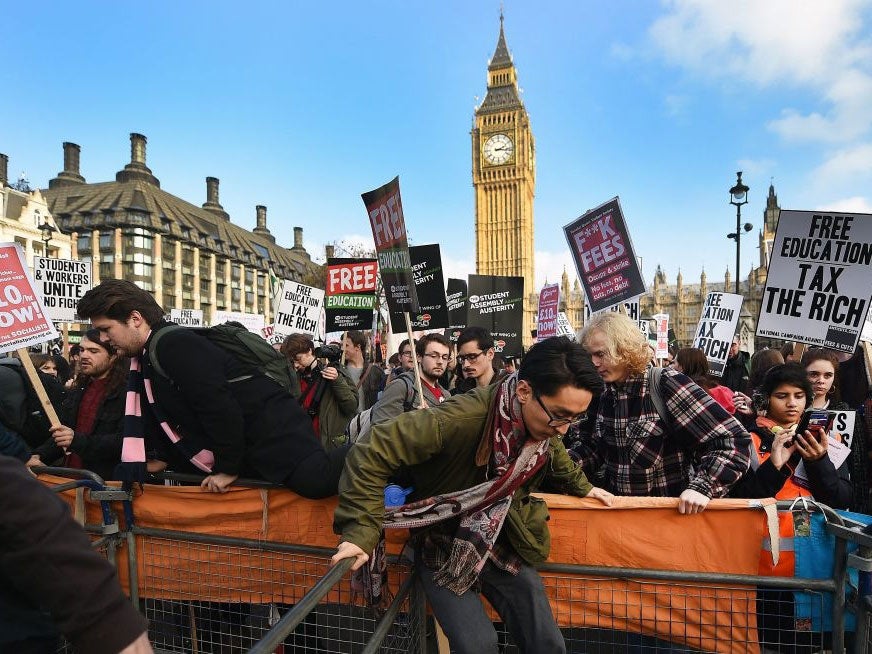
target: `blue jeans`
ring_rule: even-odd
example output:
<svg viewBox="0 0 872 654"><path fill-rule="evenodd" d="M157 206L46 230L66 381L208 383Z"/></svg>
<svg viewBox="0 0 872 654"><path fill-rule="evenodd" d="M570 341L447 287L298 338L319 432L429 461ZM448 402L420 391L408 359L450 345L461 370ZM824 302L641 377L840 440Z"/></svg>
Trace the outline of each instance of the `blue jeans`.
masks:
<svg viewBox="0 0 872 654"><path fill-rule="evenodd" d="M487 562L478 578L481 591L503 620L520 651L529 654L566 654L565 641L556 623L539 574L531 566L523 565L518 575L508 573ZM423 587L435 616L447 636L452 654L498 654L497 633L476 590L472 588L459 596L452 591L433 582L434 572L419 562L417 567Z"/></svg>

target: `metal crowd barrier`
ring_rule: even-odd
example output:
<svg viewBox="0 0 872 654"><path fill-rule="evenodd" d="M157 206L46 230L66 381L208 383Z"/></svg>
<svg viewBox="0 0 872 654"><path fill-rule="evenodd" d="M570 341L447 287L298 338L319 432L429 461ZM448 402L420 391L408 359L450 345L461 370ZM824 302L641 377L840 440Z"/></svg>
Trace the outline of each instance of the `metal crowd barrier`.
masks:
<svg viewBox="0 0 872 654"><path fill-rule="evenodd" d="M99 478L59 469L43 469L51 474L86 477L75 482L90 487L90 500L101 502L104 524L87 526L91 532L125 545L127 577L131 597L150 621L149 635L156 652L280 653L333 652L344 654L395 652L422 654L436 651L423 593L408 565L395 559L389 566L390 586L400 589L384 613L364 605L346 573L351 561L331 568L328 560L335 550L240 538L140 527L130 520L121 531L109 502L131 499L101 485ZM539 567L545 587L557 601L554 614L564 633L568 652L604 653L633 652L693 653L698 652L841 652L872 654L872 598L853 589L845 596L849 567L872 572L872 537L828 508L818 508L827 514L829 531L835 536L835 568L829 580L669 571L548 563ZM793 621L794 593L799 591L820 615L827 599L831 599L831 628ZM692 636L686 628L686 606L698 607L701 603L730 608L691 616L710 636ZM667 611L649 615L630 615L643 595ZM496 622L503 653L518 652L505 628ZM264 582L272 589L268 597L254 589L249 581ZM730 643L715 643L710 633L723 633L730 632ZM846 614L856 616L855 632L845 632ZM643 634L626 628L628 618L643 626ZM59 485L55 490L70 490L74 482ZM98 534L113 525L118 533ZM197 574L179 573L197 565ZM848 555L848 542L860 547Z"/></svg>

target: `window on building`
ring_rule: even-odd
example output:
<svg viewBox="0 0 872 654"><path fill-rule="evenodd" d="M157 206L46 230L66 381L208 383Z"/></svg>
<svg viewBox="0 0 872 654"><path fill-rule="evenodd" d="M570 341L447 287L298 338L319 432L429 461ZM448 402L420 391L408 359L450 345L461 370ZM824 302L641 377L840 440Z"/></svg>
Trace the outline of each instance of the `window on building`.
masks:
<svg viewBox="0 0 872 654"><path fill-rule="evenodd" d="M201 280L211 280L211 272L210 257L206 255L201 252L199 263L199 272Z"/></svg>
<svg viewBox="0 0 872 654"><path fill-rule="evenodd" d="M263 258L269 260L269 253L268 249L264 246L260 244L256 243L251 243L256 252Z"/></svg>
<svg viewBox="0 0 872 654"><path fill-rule="evenodd" d="M201 298L205 297L206 299L210 295L211 289L211 282L207 279L202 279L201 277L200 284L200 292Z"/></svg>
<svg viewBox="0 0 872 654"><path fill-rule="evenodd" d="M216 260L215 276L219 280L224 280L226 273L226 260L220 258Z"/></svg>
<svg viewBox="0 0 872 654"><path fill-rule="evenodd" d="M99 238L99 245L101 250L109 250L114 248L114 233L110 231L101 231Z"/></svg>
<svg viewBox="0 0 872 654"><path fill-rule="evenodd" d="M165 311L169 312L170 309L180 307L176 307L175 298L174 294L170 293L164 293L162 306Z"/></svg>
<svg viewBox="0 0 872 654"><path fill-rule="evenodd" d="M90 233L86 234L78 235L77 242L77 250L80 255L87 254L91 254L91 237Z"/></svg>
<svg viewBox="0 0 872 654"><path fill-rule="evenodd" d="M114 264L110 263L99 263L99 275L101 280L104 280L114 278Z"/></svg>
<svg viewBox="0 0 872 654"><path fill-rule="evenodd" d="M231 279L238 283L241 278L241 266L235 264L231 266Z"/></svg>

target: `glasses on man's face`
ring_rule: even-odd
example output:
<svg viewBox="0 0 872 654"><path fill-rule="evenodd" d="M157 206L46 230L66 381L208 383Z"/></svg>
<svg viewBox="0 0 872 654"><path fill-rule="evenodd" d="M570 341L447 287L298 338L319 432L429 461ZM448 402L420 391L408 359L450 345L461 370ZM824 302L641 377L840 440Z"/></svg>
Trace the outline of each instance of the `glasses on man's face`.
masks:
<svg viewBox="0 0 872 654"><path fill-rule="evenodd" d="M480 351L476 353L471 353L463 355L457 355L457 361L462 364L466 362L470 362L471 363L476 361L485 351Z"/></svg>
<svg viewBox="0 0 872 654"><path fill-rule="evenodd" d="M534 397L549 419L548 424L549 427L556 428L568 425L573 426L578 424L587 418L587 414L586 412L570 417L559 417L554 415L546 406L542 401L540 395L537 393L533 393Z"/></svg>
<svg viewBox="0 0 872 654"><path fill-rule="evenodd" d="M444 354L440 355L439 353L433 352L429 352L424 354L424 356L429 357L432 361L437 361L441 360L446 362L451 360L451 354Z"/></svg>

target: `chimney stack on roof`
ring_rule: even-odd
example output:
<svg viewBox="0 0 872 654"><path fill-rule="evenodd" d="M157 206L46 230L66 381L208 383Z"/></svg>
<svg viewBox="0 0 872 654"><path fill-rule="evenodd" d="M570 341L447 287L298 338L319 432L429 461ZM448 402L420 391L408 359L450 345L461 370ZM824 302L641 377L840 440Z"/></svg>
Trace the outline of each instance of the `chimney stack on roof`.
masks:
<svg viewBox="0 0 872 654"><path fill-rule="evenodd" d="M294 244L292 248L294 250L303 250L303 227L293 227L294 235Z"/></svg>
<svg viewBox="0 0 872 654"><path fill-rule="evenodd" d="M256 205L256 226L253 230L254 233L264 237L275 243L275 239L271 234L270 230L267 227L267 207L263 205Z"/></svg>
<svg viewBox="0 0 872 654"><path fill-rule="evenodd" d="M335 246L332 244L329 244L325 245L325 252L326 258L331 259L329 258L334 258L335 254Z"/></svg>
<svg viewBox="0 0 872 654"><path fill-rule="evenodd" d="M8 183L8 155L0 153L0 189L6 187Z"/></svg>
<svg viewBox="0 0 872 654"><path fill-rule="evenodd" d="M49 181L49 189L67 186L71 186L85 183L85 179L80 172L80 145L70 142L63 142L63 170L54 178Z"/></svg>
<svg viewBox="0 0 872 654"><path fill-rule="evenodd" d="M220 181L218 178L210 176L206 178L206 186L207 194L206 202L201 206L206 210L224 219L229 221L229 216L219 202L219 185Z"/></svg>
<svg viewBox="0 0 872 654"><path fill-rule="evenodd" d="M130 133L131 154L130 161L121 172L120 170L116 175L116 182L141 181L160 186L159 180L153 175L151 170L146 166L146 147L147 139L144 135L137 133Z"/></svg>

